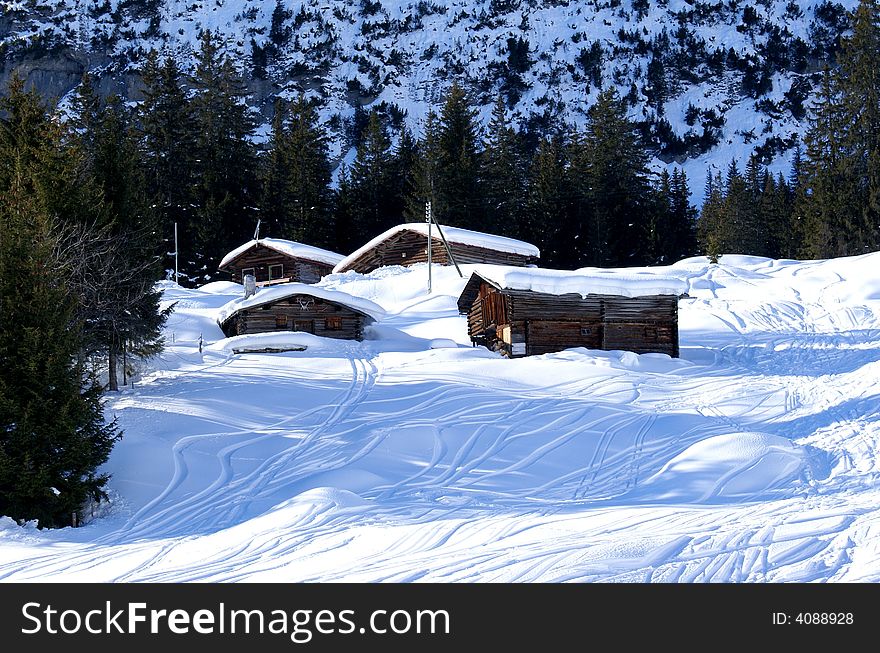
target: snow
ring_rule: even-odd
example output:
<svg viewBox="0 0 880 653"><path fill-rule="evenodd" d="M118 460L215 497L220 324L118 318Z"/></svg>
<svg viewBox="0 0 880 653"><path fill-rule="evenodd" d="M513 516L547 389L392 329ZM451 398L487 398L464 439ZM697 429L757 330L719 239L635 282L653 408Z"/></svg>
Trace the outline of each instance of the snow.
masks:
<svg viewBox="0 0 880 653"><path fill-rule="evenodd" d="M652 267L639 270L620 269L583 268L574 272L559 270L505 266L478 266L476 271L482 278L503 289L523 290L555 295L575 293L585 297L590 294L599 294L635 297L654 295L683 295L688 291L689 285L685 279L658 273Z"/></svg>
<svg viewBox="0 0 880 653"><path fill-rule="evenodd" d="M578 348L511 361L470 343L456 301L471 273L490 266L436 267L430 295L425 264L327 276L311 290L341 292L381 306L385 313L360 343L286 332L226 339L216 325L222 310L242 293L238 285L215 283L192 291L163 281L164 304L176 304L166 329L166 349L134 387L108 397L107 416L117 418L125 434L102 471L110 474L111 510L83 527L43 531L0 517L0 580L126 581L751 582L880 581L880 253L825 261L775 260L726 254L716 266L699 256L650 272L687 285L679 313L682 357ZM231 354L237 343L306 347L300 352Z"/></svg>
<svg viewBox="0 0 880 653"><path fill-rule="evenodd" d="M340 262L344 257L340 254L309 245L287 240L272 238L263 238L258 240L252 240L236 248L224 256L218 267L221 269L229 264L246 251L259 244L283 254L295 258L303 259L333 266Z"/></svg>
<svg viewBox="0 0 880 653"><path fill-rule="evenodd" d="M528 243L514 239L460 228L440 225L443 235L449 243L467 245L538 258L541 254L537 247ZM409 231L423 234L427 240L428 228L427 223L409 223L396 226L377 236L338 263L333 272L343 271L360 257L384 241L404 231ZM439 239L439 234L436 227L432 227L432 237Z"/></svg>
<svg viewBox="0 0 880 653"><path fill-rule="evenodd" d="M381 319L384 315L384 310L374 302L342 292L319 287L314 285L291 282L268 287L258 287L256 293L248 298L240 297L229 302L220 308L217 318L219 324L223 323L239 311L282 300L295 295L306 295L343 305L356 310L376 320ZM243 286L237 286L243 290Z"/></svg>

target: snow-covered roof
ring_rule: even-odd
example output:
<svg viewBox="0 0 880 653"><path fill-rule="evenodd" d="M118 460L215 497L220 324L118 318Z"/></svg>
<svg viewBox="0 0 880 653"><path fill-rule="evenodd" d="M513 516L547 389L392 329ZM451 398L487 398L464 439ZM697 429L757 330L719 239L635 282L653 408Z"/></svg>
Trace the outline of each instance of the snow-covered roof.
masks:
<svg viewBox="0 0 880 653"><path fill-rule="evenodd" d="M541 251L535 246L526 242L506 237L455 227L440 225L443 235L448 242L538 258ZM412 231L423 235L427 238L428 228L428 223L406 223L394 227L377 236L338 263L333 271L338 272L343 271L360 257L382 242L403 231ZM435 238L439 238L436 227L432 227L432 234Z"/></svg>
<svg viewBox="0 0 880 653"><path fill-rule="evenodd" d="M475 267L475 272L481 277L501 289L522 290L557 295L575 293L585 297L590 294L611 295L629 297L636 297L654 295L685 295L690 287L684 278L652 272L650 268L622 269L585 268L573 271L505 266L492 266L484 265Z"/></svg>
<svg viewBox="0 0 880 653"><path fill-rule="evenodd" d="M287 240L272 238L263 238L258 240L252 240L238 247L230 252L223 258L218 267L223 268L245 252L258 244L291 257L309 260L333 266L343 260L344 255L301 243Z"/></svg>
<svg viewBox="0 0 880 653"><path fill-rule="evenodd" d="M238 312L245 309L252 308L279 301L294 295L307 295L342 305L362 313L376 320L381 320L385 315L385 311L378 305L366 299L353 296L343 292L326 289L307 284L297 283L286 283L280 285L258 288L256 294L246 299L242 297L229 302L220 308L217 317L217 322L221 325Z"/></svg>

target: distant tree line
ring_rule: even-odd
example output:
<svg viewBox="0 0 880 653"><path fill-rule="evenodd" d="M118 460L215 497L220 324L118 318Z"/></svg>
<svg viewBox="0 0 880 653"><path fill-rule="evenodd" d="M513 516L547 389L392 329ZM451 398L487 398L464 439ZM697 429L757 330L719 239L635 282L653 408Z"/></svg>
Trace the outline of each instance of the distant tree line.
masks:
<svg viewBox="0 0 880 653"><path fill-rule="evenodd" d="M804 147L796 150L788 178L768 174L757 156L752 156L743 172L732 162L723 178L719 172L708 176L705 201L699 223L699 237L702 250L714 258L724 251L773 257L820 258L862 254L880 249L880 4L875 0L862 0L853 15L852 34L843 38L836 69L825 69L817 102L811 109Z"/></svg>
<svg viewBox="0 0 880 653"><path fill-rule="evenodd" d="M357 111L350 129L356 156L339 170L334 185L327 138L314 104L303 96L276 103L268 137L258 145L255 120L246 106L243 80L217 36L207 31L202 37L193 76L184 76L174 58L151 53L143 69L144 99L131 119L139 140L138 155L145 173L144 190L155 210L166 253L174 251L173 232L177 224L182 283L200 283L217 278L216 266L223 254L250 238L259 218L261 235L295 240L348 253L388 227L407 220L424 220L425 202L431 200L434 214L441 223L528 239L542 248L544 264L562 267L667 263L696 252L696 212L688 202L687 181L682 171L656 176L648 170L649 155L615 91L602 92L583 132L562 126L546 137L514 129L500 97L486 132L482 134L464 88L453 83L439 111L430 113L419 139L382 110Z"/></svg>

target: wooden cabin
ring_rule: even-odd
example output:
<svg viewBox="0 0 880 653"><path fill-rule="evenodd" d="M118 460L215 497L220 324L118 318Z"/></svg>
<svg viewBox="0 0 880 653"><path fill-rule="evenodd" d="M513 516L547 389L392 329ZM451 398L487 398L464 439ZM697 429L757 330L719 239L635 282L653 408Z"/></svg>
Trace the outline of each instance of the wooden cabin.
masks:
<svg viewBox="0 0 880 653"><path fill-rule="evenodd" d="M365 326L383 317L383 310L372 302L343 293L298 283L290 283L285 285L261 288L251 297L234 300L222 308L218 322L225 335L229 337L240 335L285 331L303 332L329 338L362 340Z"/></svg>
<svg viewBox="0 0 880 653"><path fill-rule="evenodd" d="M428 225L424 223L410 223L397 226L379 235L337 264L333 271L337 273L351 271L367 273L383 266L398 265L407 266L428 261L427 241L428 237ZM539 258L541 252L534 245L514 239L453 227L441 226L442 232L457 264L483 263L516 266L528 266ZM436 226L432 226L431 232L432 248L432 263L444 265L452 265Z"/></svg>
<svg viewBox="0 0 880 653"><path fill-rule="evenodd" d="M679 279L645 275L652 278L623 280L617 289L613 281L604 275L596 278L574 272L543 270L524 270L518 275L501 270L497 272L473 273L458 300L459 312L467 316L469 335L474 345L483 345L508 357L516 357L549 353L575 347L605 350L625 350L639 353L656 352L679 357L678 316L678 299L686 292L686 285Z"/></svg>
<svg viewBox="0 0 880 653"><path fill-rule="evenodd" d="M243 283L244 275L254 275L257 285L263 285L292 282L307 283L316 283L324 276L331 273L333 267L343 259L342 255L298 242L272 238L265 238L257 240L253 240L228 253L218 266L220 271L228 272L235 283Z"/></svg>

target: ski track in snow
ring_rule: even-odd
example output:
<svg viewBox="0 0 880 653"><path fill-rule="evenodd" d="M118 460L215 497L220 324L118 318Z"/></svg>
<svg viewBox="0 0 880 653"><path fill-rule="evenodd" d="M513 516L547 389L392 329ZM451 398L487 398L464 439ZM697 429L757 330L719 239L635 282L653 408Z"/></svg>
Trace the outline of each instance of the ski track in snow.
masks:
<svg viewBox="0 0 880 653"><path fill-rule="evenodd" d="M394 296L388 322L403 330L401 338L329 343L325 349L285 354L199 355L185 337L175 341L140 384L119 394L108 407L127 432L108 465L119 500L115 512L77 530L0 529L0 580L179 581L392 581L710 582L867 581L880 579L880 297L841 301L841 289L855 283L852 259L841 259L850 277L812 262L775 268L763 259L748 264L693 267L686 275L694 290L681 303L682 359L580 350L508 362L471 348L433 350L405 330L453 317L455 293L462 283L446 268L435 272L444 301L427 305L420 293L405 294L419 268L351 280L352 294L367 287L372 301ZM176 329L220 306L216 295L180 290ZM732 442L733 446L699 458L707 442ZM859 271L876 269L880 255L868 255ZM743 453L751 441L759 454Z"/></svg>

